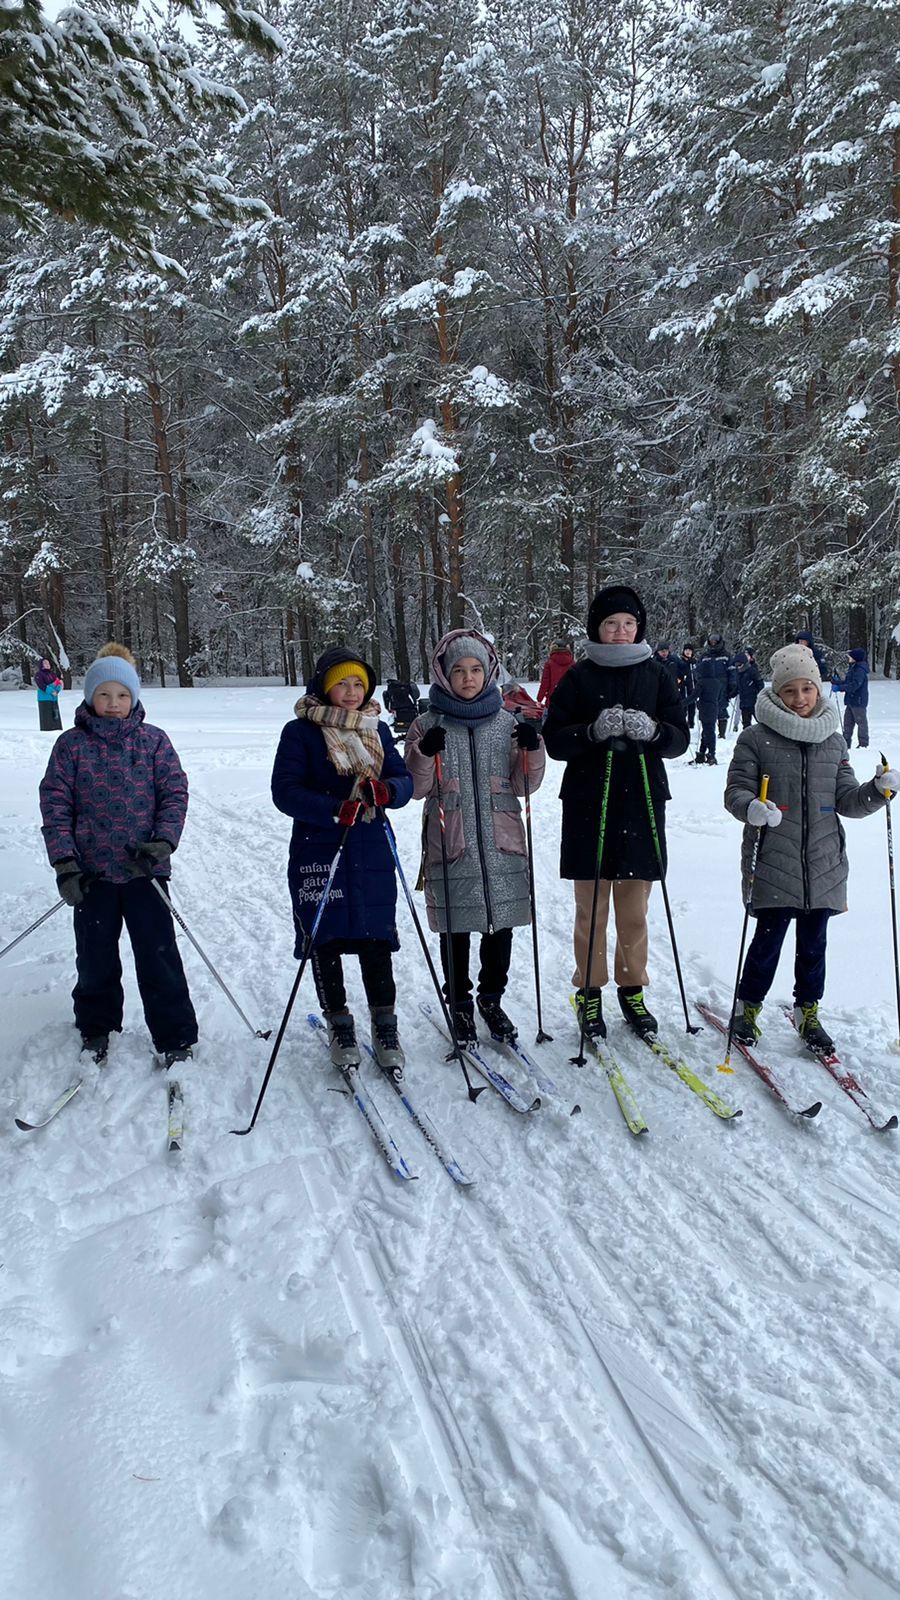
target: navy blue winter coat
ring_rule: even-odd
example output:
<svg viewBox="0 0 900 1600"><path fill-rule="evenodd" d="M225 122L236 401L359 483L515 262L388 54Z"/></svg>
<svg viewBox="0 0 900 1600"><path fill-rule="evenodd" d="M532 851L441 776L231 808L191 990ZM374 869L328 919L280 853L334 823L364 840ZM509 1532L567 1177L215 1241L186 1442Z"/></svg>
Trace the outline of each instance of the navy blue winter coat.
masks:
<svg viewBox="0 0 900 1600"><path fill-rule="evenodd" d="M749 659L746 654L741 652L733 658L732 666L736 674L738 698L741 710L753 710L760 692L764 686L764 679L757 664Z"/></svg>
<svg viewBox="0 0 900 1600"><path fill-rule="evenodd" d="M319 726L298 718L283 727L270 782L275 806L294 820L287 871L296 933L294 955L301 957L342 831L334 819L340 803L349 797L354 781L350 775L341 775L327 758L325 740ZM361 941L382 940L399 949L396 925L396 880L393 860L381 819L364 822L362 814L348 834L315 943L336 942L345 953L357 953ZM391 789L391 809L405 806L412 797L413 783L386 724L379 721L378 731L385 753L380 777Z"/></svg>
<svg viewBox="0 0 900 1600"><path fill-rule="evenodd" d="M844 694L846 706L861 708L868 706L869 694L869 671L866 662L852 661L844 680L833 679L834 688Z"/></svg>
<svg viewBox="0 0 900 1600"><path fill-rule="evenodd" d="M723 648L713 648L705 651L698 664L695 676L698 709L700 716L718 717L724 715L729 701L737 691L736 675Z"/></svg>

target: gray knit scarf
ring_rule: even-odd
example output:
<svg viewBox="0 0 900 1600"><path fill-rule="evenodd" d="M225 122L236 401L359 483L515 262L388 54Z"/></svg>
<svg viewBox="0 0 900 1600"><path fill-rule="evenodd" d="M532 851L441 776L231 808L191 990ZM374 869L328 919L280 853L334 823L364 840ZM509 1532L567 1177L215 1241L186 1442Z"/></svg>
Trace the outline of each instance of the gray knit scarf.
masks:
<svg viewBox="0 0 900 1600"><path fill-rule="evenodd" d="M581 648L588 658L596 664L607 667L622 668L636 665L652 656L650 645L645 641L628 644L604 644L584 639Z"/></svg>
<svg viewBox="0 0 900 1600"><path fill-rule="evenodd" d="M760 692L755 704L755 715L760 723L787 738L803 744L821 744L833 734L842 731L837 707L833 698L820 698L817 706L809 718L803 718L789 709L779 697L768 686Z"/></svg>

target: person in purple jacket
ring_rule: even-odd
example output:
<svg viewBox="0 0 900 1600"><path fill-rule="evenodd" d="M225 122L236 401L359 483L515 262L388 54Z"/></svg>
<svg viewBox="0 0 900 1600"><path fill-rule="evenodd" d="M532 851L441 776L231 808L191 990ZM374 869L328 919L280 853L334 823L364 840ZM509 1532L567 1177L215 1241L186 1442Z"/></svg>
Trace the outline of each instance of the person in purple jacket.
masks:
<svg viewBox="0 0 900 1600"><path fill-rule="evenodd" d="M167 1065L190 1058L198 1028L175 938L173 920L152 879L166 883L186 818L188 791L187 778L167 734L145 722L140 681L133 657L125 647L112 643L105 646L85 675L84 699L75 712L74 726L58 738L40 786L42 831L61 897L74 908L77 981L73 993L75 1019L84 1048L99 1062L106 1058L110 1033L122 1030L124 1000L119 943L123 921L129 934L146 1022L155 1048Z"/></svg>

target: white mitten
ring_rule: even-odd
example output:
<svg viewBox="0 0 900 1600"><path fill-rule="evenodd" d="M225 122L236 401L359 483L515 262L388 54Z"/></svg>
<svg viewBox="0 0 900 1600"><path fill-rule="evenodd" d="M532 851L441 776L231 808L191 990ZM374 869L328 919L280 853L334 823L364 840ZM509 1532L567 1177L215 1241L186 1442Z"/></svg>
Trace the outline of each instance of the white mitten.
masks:
<svg viewBox="0 0 900 1600"><path fill-rule="evenodd" d="M782 813L774 802L768 800L763 801L755 797L748 805L747 821L751 826L760 827L768 826L773 827L779 826L782 820Z"/></svg>

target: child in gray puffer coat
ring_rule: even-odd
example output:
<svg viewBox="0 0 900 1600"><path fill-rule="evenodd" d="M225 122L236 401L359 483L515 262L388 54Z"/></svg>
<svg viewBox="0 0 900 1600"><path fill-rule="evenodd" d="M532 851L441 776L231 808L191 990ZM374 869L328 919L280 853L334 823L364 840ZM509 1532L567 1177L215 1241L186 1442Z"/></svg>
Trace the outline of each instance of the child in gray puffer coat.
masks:
<svg viewBox="0 0 900 1600"><path fill-rule="evenodd" d="M504 709L498 687L499 662L491 642L475 630L452 630L439 641L433 656L428 712L412 724L403 753L414 782L414 798L425 798L424 875L429 926L439 932L445 994L451 1006L457 1039L463 1043L476 1039L469 961L471 933L481 933L477 1005L493 1037L515 1038L515 1026L500 1005L508 980L514 927L531 923L525 832L517 798L524 794L524 765L527 760L530 790L537 789L544 775L545 753L535 722L517 720ZM445 903L438 790L438 762L443 806L450 906Z"/></svg>
<svg viewBox="0 0 900 1600"><path fill-rule="evenodd" d="M815 1051L831 1053L834 1043L818 1019L818 1003L824 992L827 927L830 916L847 909L848 868L844 834L838 815L860 819L884 808L886 793L899 789L900 772L879 768L876 777L860 785L852 771L834 700L821 697L822 681L817 661L804 645L795 643L777 650L771 657L772 684L756 700L757 725L740 733L729 769L725 794L725 807L745 825L742 854L743 896L757 922L739 981L732 1037L750 1045L761 1035L757 1020L775 974L789 923L796 922L794 1019L801 1037ZM752 885L749 878L758 828L778 829L762 838ZM769 798L760 799L762 775L769 775Z"/></svg>

